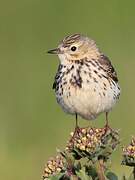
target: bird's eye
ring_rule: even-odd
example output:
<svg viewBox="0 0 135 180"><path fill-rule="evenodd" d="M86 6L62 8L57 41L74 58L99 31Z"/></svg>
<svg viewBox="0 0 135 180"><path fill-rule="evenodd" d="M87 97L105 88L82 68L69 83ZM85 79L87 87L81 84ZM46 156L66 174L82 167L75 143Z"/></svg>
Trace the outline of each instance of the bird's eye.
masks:
<svg viewBox="0 0 135 180"><path fill-rule="evenodd" d="M74 46L72 46L71 49L72 51L76 51L77 48Z"/></svg>

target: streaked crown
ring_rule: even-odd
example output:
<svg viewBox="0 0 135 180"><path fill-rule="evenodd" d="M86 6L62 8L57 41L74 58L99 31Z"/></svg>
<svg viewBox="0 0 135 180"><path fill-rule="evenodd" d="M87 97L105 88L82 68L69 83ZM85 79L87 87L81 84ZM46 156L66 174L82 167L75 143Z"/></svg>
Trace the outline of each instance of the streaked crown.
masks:
<svg viewBox="0 0 135 180"><path fill-rule="evenodd" d="M86 36L76 33L77 34L70 35L66 37L61 41L59 45L56 49L49 51L49 53L58 54L59 57L62 63L62 61L80 60L86 58L97 58L97 55L98 57L100 53L99 50L96 45L95 41L91 39Z"/></svg>

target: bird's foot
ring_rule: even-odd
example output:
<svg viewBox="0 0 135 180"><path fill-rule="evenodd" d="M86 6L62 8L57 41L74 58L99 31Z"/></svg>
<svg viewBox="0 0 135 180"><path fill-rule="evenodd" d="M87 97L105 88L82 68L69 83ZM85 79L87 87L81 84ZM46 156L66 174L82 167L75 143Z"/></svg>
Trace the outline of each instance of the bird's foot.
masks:
<svg viewBox="0 0 135 180"><path fill-rule="evenodd" d="M80 132L80 130L79 126L76 126L74 131L72 135L72 138L70 140L72 143L74 140Z"/></svg>
<svg viewBox="0 0 135 180"><path fill-rule="evenodd" d="M80 131L80 130L79 126L76 126L74 132L73 137L75 137Z"/></svg>
<svg viewBox="0 0 135 180"><path fill-rule="evenodd" d="M112 129L108 123L106 123L104 127L105 129L105 134L108 130L112 130Z"/></svg>

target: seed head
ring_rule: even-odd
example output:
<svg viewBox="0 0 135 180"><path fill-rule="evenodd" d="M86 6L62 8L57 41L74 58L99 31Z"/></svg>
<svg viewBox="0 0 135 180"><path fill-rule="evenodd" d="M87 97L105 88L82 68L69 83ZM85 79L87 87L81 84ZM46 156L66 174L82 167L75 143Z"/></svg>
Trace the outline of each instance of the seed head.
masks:
<svg viewBox="0 0 135 180"><path fill-rule="evenodd" d="M72 136L67 145L66 150L70 152L76 153L75 155L77 158L79 154L80 157L87 157L90 159L92 159L96 157L98 160L99 156L103 156L108 157L111 153L116 147L119 142L119 137L118 132L115 131L111 129L101 128L93 128L89 127L87 128L78 128L78 130L74 133L72 133Z"/></svg>
<svg viewBox="0 0 135 180"><path fill-rule="evenodd" d="M123 159L122 163L123 165L134 166L135 168L135 137L133 137L130 144L127 146L123 148Z"/></svg>
<svg viewBox="0 0 135 180"><path fill-rule="evenodd" d="M46 164L44 169L43 180L47 180L50 176L53 176L63 171L64 171L64 159L61 155L57 155L55 158L51 158L47 163L48 164Z"/></svg>

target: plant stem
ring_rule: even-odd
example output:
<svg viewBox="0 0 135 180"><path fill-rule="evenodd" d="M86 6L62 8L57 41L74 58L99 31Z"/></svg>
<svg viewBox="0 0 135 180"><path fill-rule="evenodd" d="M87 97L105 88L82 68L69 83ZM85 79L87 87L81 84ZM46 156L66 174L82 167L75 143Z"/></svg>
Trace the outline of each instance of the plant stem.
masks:
<svg viewBox="0 0 135 180"><path fill-rule="evenodd" d="M135 166L133 169L133 174L135 180Z"/></svg>
<svg viewBox="0 0 135 180"><path fill-rule="evenodd" d="M99 179L100 180L105 180L104 169L104 163L103 159L99 159L101 160L98 160L96 168L97 168L97 172Z"/></svg>

